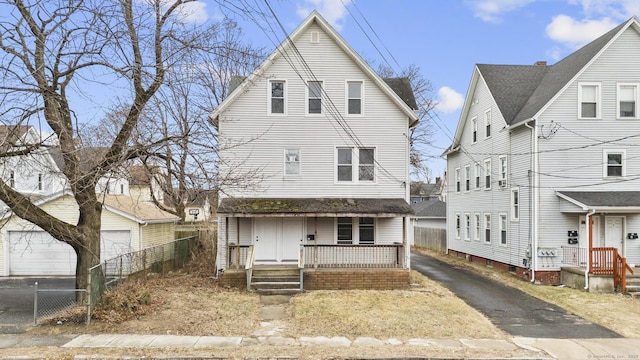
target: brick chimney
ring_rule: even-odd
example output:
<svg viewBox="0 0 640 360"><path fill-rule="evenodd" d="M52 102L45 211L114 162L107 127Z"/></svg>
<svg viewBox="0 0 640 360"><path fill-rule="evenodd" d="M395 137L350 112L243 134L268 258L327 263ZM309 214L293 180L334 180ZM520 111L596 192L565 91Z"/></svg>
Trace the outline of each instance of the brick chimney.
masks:
<svg viewBox="0 0 640 360"><path fill-rule="evenodd" d="M545 61L536 61L534 64L534 66L547 66L547 62Z"/></svg>

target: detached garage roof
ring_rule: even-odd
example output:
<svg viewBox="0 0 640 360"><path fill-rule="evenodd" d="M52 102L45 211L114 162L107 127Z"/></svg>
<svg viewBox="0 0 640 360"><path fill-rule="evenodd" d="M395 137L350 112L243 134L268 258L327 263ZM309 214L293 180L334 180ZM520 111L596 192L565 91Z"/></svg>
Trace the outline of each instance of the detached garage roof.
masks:
<svg viewBox="0 0 640 360"><path fill-rule="evenodd" d="M99 195L99 200L103 202L103 206L108 210L142 224L145 223L157 223L174 222L181 219L177 216L160 209L151 203L138 201L126 195Z"/></svg>
<svg viewBox="0 0 640 360"><path fill-rule="evenodd" d="M234 217L279 216L311 216L326 217L349 216L394 217L414 214L413 210L405 200L400 198L385 199L353 198L227 198L222 200L218 209L218 213Z"/></svg>

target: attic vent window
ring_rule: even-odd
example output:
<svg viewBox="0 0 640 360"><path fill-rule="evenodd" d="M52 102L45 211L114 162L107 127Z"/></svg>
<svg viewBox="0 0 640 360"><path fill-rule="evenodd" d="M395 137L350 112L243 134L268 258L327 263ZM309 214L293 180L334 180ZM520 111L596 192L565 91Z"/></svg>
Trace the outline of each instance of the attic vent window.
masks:
<svg viewBox="0 0 640 360"><path fill-rule="evenodd" d="M311 32L311 43L319 43L319 32L315 31Z"/></svg>

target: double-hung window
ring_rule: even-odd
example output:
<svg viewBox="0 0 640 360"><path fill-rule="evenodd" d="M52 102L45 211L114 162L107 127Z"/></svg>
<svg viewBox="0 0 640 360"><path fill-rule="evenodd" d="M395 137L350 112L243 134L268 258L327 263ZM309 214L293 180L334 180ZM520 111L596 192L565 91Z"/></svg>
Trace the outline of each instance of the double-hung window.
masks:
<svg viewBox="0 0 640 360"><path fill-rule="evenodd" d="M283 80L270 80L269 83L269 100L268 104L269 108L268 113L271 114L285 114L286 104L286 82Z"/></svg>
<svg viewBox="0 0 640 360"><path fill-rule="evenodd" d="M43 175L44 174L40 173L38 175L38 191L42 191L43 189Z"/></svg>
<svg viewBox="0 0 640 360"><path fill-rule="evenodd" d="M479 189L481 185L480 186L481 182L480 182L482 175L482 171L481 166L479 163L475 163L475 188L478 189Z"/></svg>
<svg viewBox="0 0 640 360"><path fill-rule="evenodd" d="M500 244L502 245L506 245L507 243L507 215L505 214L500 214Z"/></svg>
<svg viewBox="0 0 640 360"><path fill-rule="evenodd" d="M375 241L374 236L375 238L375 223L374 218L359 218L359 244L364 245L373 245Z"/></svg>
<svg viewBox="0 0 640 360"><path fill-rule="evenodd" d="M323 85L322 81L309 81L307 84L307 95L308 99L307 106L307 114L322 114L322 89Z"/></svg>
<svg viewBox="0 0 640 360"><path fill-rule="evenodd" d="M465 191L470 191L470 187L471 185L470 183L471 179L470 166L468 165L466 165L464 169L465 171Z"/></svg>
<svg viewBox="0 0 640 360"><path fill-rule="evenodd" d="M476 143L477 141L478 124L477 117L473 117L475 118L472 118L472 143Z"/></svg>
<svg viewBox="0 0 640 360"><path fill-rule="evenodd" d="M461 177L460 168L456 168L455 171L456 193L461 191Z"/></svg>
<svg viewBox="0 0 640 360"><path fill-rule="evenodd" d="M474 214L474 221L475 219L474 226L475 224L474 231L474 240L478 241L480 240L481 228L481 218L479 213L475 213L477 214Z"/></svg>
<svg viewBox="0 0 640 360"><path fill-rule="evenodd" d="M337 148L337 182L358 182L365 183L375 182L376 178L375 165L375 148L357 148L346 147L342 148ZM357 173L357 178L353 175Z"/></svg>
<svg viewBox="0 0 640 360"><path fill-rule="evenodd" d="M485 215L484 213L484 225L485 235L484 242L487 243L491 243L491 215L490 213L486 213Z"/></svg>
<svg viewBox="0 0 640 360"><path fill-rule="evenodd" d="M586 119L595 119L600 118L600 95L601 97L600 83L579 83L578 93L579 101L579 118Z"/></svg>
<svg viewBox="0 0 640 360"><path fill-rule="evenodd" d="M637 104L638 94L638 84L618 84L618 118L623 119L638 118Z"/></svg>
<svg viewBox="0 0 640 360"><path fill-rule="evenodd" d="M300 149L296 148L287 148L284 153L285 171L285 175L300 175Z"/></svg>
<svg viewBox="0 0 640 360"><path fill-rule="evenodd" d="M455 237L456 239L460 239L461 227L461 215L458 213L456 213L455 216L456 221L455 224Z"/></svg>
<svg viewBox="0 0 640 360"><path fill-rule="evenodd" d="M492 122L491 115L491 109L489 109L485 111L484 116L485 136L485 138L487 138L491 137L491 120Z"/></svg>
<svg viewBox="0 0 640 360"><path fill-rule="evenodd" d="M520 220L519 219L520 202L519 195L519 188L512 188L511 193L511 220L514 221Z"/></svg>
<svg viewBox="0 0 640 360"><path fill-rule="evenodd" d="M10 187L15 189L15 173L14 171L10 171L9 181L9 185Z"/></svg>
<svg viewBox="0 0 640 360"><path fill-rule="evenodd" d="M351 217L337 217L337 243L339 244L348 245L353 243L353 223Z"/></svg>
<svg viewBox="0 0 640 360"><path fill-rule="evenodd" d="M363 114L363 81L347 81L347 114L352 115L359 115Z"/></svg>
<svg viewBox="0 0 640 360"><path fill-rule="evenodd" d="M370 217L363 217L359 218L355 217L338 217L336 220L337 244L344 245L360 244L361 245L371 245L375 244L375 219Z"/></svg>
<svg viewBox="0 0 640 360"><path fill-rule="evenodd" d="M499 158L500 168L499 178L500 186L504 188L507 184L507 156L500 156Z"/></svg>
<svg viewBox="0 0 640 360"><path fill-rule="evenodd" d="M626 160L626 151L623 149L619 150L604 150L603 154L604 168L604 177L622 177L626 176L626 170L625 166Z"/></svg>
<svg viewBox="0 0 640 360"><path fill-rule="evenodd" d="M469 213L466 213L465 216L465 230L464 237L466 241L470 240L471 217Z"/></svg>
<svg viewBox="0 0 640 360"><path fill-rule="evenodd" d="M487 159L484 161L485 189L490 189L491 187L491 159Z"/></svg>

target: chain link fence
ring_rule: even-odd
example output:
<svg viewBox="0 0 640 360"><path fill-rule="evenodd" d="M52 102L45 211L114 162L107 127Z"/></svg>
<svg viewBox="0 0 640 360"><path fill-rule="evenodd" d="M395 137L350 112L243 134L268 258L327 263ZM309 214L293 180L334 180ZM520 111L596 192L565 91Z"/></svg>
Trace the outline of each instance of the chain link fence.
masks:
<svg viewBox="0 0 640 360"><path fill-rule="evenodd" d="M89 321L88 317L89 315L88 306L86 300L87 289L59 289L39 288L37 281L34 285L34 325L41 323L55 324L72 323L84 323Z"/></svg>

